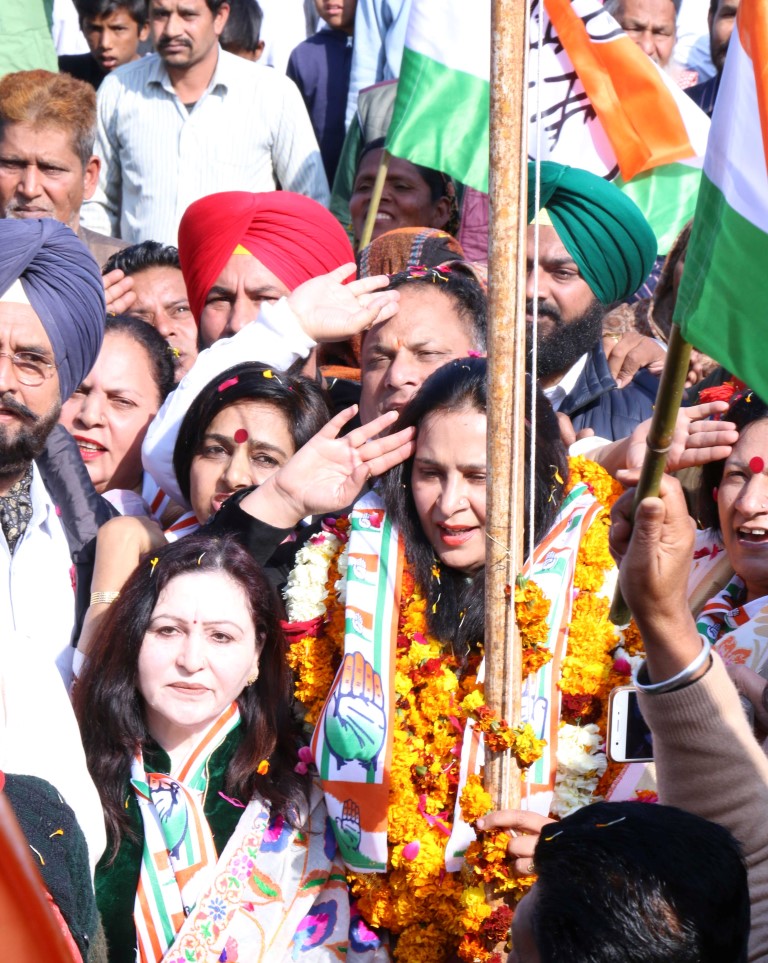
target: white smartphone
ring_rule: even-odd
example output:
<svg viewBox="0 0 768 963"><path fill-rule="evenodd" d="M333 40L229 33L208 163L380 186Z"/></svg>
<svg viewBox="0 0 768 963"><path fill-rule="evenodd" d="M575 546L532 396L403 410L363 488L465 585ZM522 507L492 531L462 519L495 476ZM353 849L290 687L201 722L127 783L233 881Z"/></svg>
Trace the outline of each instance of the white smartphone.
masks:
<svg viewBox="0 0 768 963"><path fill-rule="evenodd" d="M652 741L652 734L641 714L637 698L637 690L632 686L623 686L612 690L609 699L609 712L607 746L607 755L615 762L620 763L653 761Z"/></svg>

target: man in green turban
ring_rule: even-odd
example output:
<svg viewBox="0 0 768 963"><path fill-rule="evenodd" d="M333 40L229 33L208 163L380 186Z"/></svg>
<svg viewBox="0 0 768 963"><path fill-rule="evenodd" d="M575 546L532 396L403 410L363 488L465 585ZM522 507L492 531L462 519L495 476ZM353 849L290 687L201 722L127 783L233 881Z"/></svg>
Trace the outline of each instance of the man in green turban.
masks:
<svg viewBox="0 0 768 963"><path fill-rule="evenodd" d="M529 163L528 212L529 222L527 243L528 265L527 297L528 351L532 353L534 308L537 304L537 373L541 385L556 410L569 416L577 432L590 427L596 435L613 440L624 437L651 414L658 381L643 369L622 389L611 376L601 342L602 323L608 307L627 298L637 290L652 270L657 251L656 237L637 206L611 183L589 172L550 162L540 163L539 198L536 204L534 163ZM534 243L538 233L538 259L534 265Z"/></svg>

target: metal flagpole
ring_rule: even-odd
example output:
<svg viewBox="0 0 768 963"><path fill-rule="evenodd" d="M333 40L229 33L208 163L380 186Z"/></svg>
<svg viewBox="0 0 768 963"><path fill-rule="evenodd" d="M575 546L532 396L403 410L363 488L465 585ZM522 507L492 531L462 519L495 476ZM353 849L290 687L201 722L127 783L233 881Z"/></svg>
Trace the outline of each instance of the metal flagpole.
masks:
<svg viewBox="0 0 768 963"><path fill-rule="evenodd" d="M527 218L527 102L528 6L519 0L492 0L492 47L490 137L490 202L489 291L490 295L489 338L488 482L486 580L485 685L487 704L513 725L521 721L522 658L514 612L514 584L523 566L525 423L525 242ZM520 808L520 773L510 752L486 758L485 773L486 786L498 808Z"/></svg>

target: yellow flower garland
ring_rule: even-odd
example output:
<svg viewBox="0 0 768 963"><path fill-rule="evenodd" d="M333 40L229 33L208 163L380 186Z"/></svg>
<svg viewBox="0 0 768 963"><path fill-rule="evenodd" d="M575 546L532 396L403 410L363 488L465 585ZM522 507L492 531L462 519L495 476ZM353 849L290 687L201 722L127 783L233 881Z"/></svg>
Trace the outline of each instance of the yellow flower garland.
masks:
<svg viewBox="0 0 768 963"><path fill-rule="evenodd" d="M558 684L563 698L562 721L572 724L596 723L599 735L591 741L604 748L606 736L608 695L615 686L626 684L630 674L628 658L642 654L642 640L633 622L619 634L608 618L610 603L601 593L613 562L608 549L610 509L624 489L602 467L582 457L570 459L569 493L580 483L586 484L602 508L580 543L574 575L574 587L578 590L569 625L568 647ZM551 659L551 653L543 646L547 639L550 604L534 581L520 577L514 589L515 612L523 651L523 671L524 677ZM534 881L534 877L510 878L506 832L486 833L468 848L465 859L475 876L505 895L510 903L517 903ZM470 776L461 798L462 815L468 823L492 810L492 801L478 777ZM586 772L577 780L587 787L580 795L584 801L601 799L623 767L609 762L600 779L592 772ZM470 943L475 955L466 959L488 960L487 950L480 943ZM466 938L469 948L471 936Z"/></svg>
<svg viewBox="0 0 768 963"><path fill-rule="evenodd" d="M528 725L511 729L489 713L476 678L479 656L474 656L465 672L458 674L458 661L426 632L426 603L406 570L403 583L395 677L396 711L388 824L391 869L385 874L349 874L350 886L368 925L385 928L397 937L394 959L419 963L441 963L455 955L473 963L491 960L491 948L507 934L512 912L504 906L493 910L486 902L483 884L488 883L515 903L531 885L533 878L510 878L506 833L487 834L467 849L464 879L444 871L445 850L456 800L461 739L469 716L491 738L498 736L497 748L512 748L524 767L539 758L543 744ZM629 663L615 657L621 644L628 657L642 653L642 642L633 624L619 637L608 619L609 600L599 594L612 563L607 547L610 508L623 489L599 466L583 458L571 459L568 491L583 481L603 507L579 547L574 580L577 593L570 622L568 651L558 684L563 696L563 719L570 723L596 722L604 744L608 693L629 680ZM307 708L307 720L315 723L343 654L344 612L339 600L339 561L346 547L343 543L330 561L325 589L327 613L318 633L301 637L290 645L289 661L296 675L296 695ZM535 671L552 657L545 645L550 604L534 581L520 579L514 590L514 604L522 641L525 675ZM469 776L461 797L462 818L471 823L492 809L491 801L477 774ZM609 765L592 797L596 800L615 778L616 767Z"/></svg>
<svg viewBox="0 0 768 963"><path fill-rule="evenodd" d="M609 620L610 599L601 594L608 573L614 564L608 546L611 508L624 489L605 469L583 457L570 458L570 474L567 490L571 491L579 483L585 483L602 507L580 544L574 577L574 588L579 591L573 606L569 630L567 655L563 662L559 685L562 695L562 721L573 724L596 723L603 746L607 736L608 698L612 689L629 683L631 675L630 658L643 654L642 640L634 622L620 632ZM612 784L622 767L609 761L592 795L593 802L601 799Z"/></svg>
<svg viewBox="0 0 768 963"><path fill-rule="evenodd" d="M524 767L540 756L543 745L528 725L511 728L489 711L476 675L482 654L474 653L462 670L457 659L427 632L426 603L408 570L404 571L394 680L396 721L390 777L390 804L388 814L389 871L385 874L349 874L350 887L366 923L396 935L395 960L442 963L456 954L468 961L487 960L501 928L509 923L478 898L477 880L470 877L468 887L457 874L445 872L446 851L458 791L461 744L469 718L482 731L489 747L513 750ZM343 606L339 603L337 574L342 547L330 563L325 588L328 593L327 617L316 636L305 636L292 642L289 660L297 675L296 692L310 705L313 718L328 693L327 675L316 668L326 658L326 669L335 672L341 660L343 641Z"/></svg>

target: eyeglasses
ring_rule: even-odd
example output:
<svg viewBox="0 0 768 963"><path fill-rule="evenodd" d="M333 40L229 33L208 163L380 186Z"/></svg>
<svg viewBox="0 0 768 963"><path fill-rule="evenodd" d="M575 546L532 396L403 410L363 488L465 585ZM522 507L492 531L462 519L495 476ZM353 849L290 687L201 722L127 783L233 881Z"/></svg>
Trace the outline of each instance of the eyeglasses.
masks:
<svg viewBox="0 0 768 963"><path fill-rule="evenodd" d="M24 351L13 354L5 352L0 352L0 358L5 357L10 360L15 372L16 377L19 383L29 387L38 387L53 376L57 368L56 364L48 361L43 357L33 352Z"/></svg>

